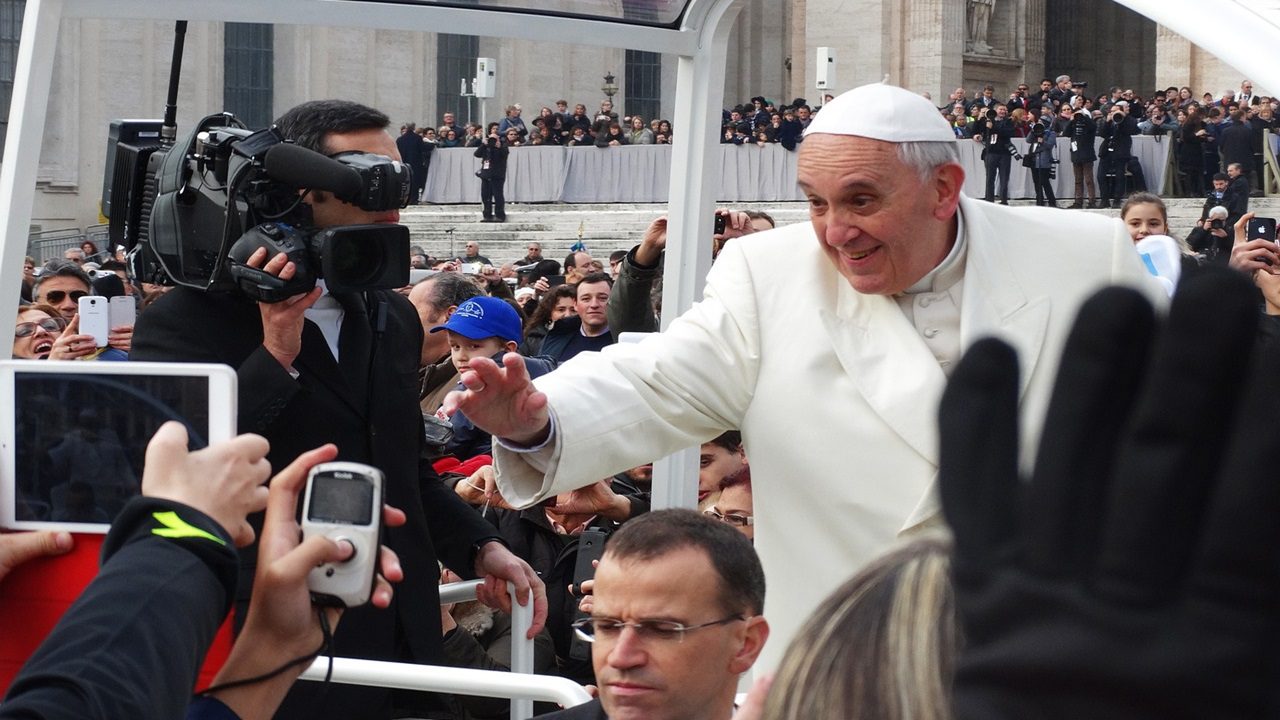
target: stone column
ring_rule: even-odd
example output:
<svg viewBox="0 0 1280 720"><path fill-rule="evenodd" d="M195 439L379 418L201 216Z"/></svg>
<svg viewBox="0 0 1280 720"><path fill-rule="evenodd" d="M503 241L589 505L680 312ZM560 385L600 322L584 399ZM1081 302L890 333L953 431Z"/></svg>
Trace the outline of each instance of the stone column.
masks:
<svg viewBox="0 0 1280 720"><path fill-rule="evenodd" d="M898 77L891 77L891 81L915 92L929 92L938 106L953 89L961 84L963 76L963 56L966 28L965 8L966 0L918 0L910 4L904 19L904 31Z"/></svg>

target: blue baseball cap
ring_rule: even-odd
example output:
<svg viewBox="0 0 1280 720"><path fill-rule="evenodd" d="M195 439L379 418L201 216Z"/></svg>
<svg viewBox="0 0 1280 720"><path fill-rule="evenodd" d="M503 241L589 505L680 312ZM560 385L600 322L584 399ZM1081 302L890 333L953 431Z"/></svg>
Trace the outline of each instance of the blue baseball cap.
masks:
<svg viewBox="0 0 1280 720"><path fill-rule="evenodd" d="M522 338L522 323L518 312L502 299L486 296L479 296L467 300L458 306L446 323L433 328L429 331L433 333L443 330L449 330L474 340L480 340L492 337L497 337L505 341L520 342Z"/></svg>

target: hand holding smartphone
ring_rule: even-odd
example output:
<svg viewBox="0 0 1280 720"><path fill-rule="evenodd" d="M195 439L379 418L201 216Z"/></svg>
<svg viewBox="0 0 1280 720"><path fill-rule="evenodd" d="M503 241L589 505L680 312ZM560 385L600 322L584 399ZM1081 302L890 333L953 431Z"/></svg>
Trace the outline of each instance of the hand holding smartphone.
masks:
<svg viewBox="0 0 1280 720"><path fill-rule="evenodd" d="M79 310L79 330L81 334L92 336L96 347L107 347L110 327L110 314L108 299L104 297L91 295L79 298L78 302Z"/></svg>
<svg viewBox="0 0 1280 720"><path fill-rule="evenodd" d="M1262 217L1255 217L1248 220L1246 241L1261 239L1276 243L1276 218Z"/></svg>

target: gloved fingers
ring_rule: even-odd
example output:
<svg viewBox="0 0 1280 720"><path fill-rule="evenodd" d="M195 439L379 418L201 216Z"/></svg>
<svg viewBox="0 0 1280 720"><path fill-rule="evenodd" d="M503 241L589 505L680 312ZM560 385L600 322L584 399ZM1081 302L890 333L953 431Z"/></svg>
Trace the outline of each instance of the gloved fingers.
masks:
<svg viewBox="0 0 1280 720"><path fill-rule="evenodd" d="M1129 288L1111 287L1100 291L1083 304L1066 343L1041 437L1032 479L1021 511L1024 522L1023 560L1027 567L1041 575L1074 576L1088 571L1094 562L1098 538L1103 525L1106 490L1113 468L1115 449L1136 399L1155 330L1154 308L1141 294Z"/></svg>
<svg viewBox="0 0 1280 720"><path fill-rule="evenodd" d="M1227 443L1257 325L1255 293L1243 276L1230 271L1206 268L1181 284L1173 300L1167 327L1157 343L1131 423L1123 439L1110 489L1106 525L1101 541L1094 585L1099 593L1126 603L1149 604L1169 600L1170 589L1181 585L1198 537L1206 502Z"/></svg>
<svg viewBox="0 0 1280 720"><path fill-rule="evenodd" d="M1276 471L1280 433L1275 418L1280 399L1280 347L1262 347L1255 355L1237 414L1231 426L1227 454L1209 503L1200 545L1192 566L1189 586L1193 595L1212 601L1273 609L1280 595L1280 480Z"/></svg>
<svg viewBox="0 0 1280 720"><path fill-rule="evenodd" d="M954 534L957 572L967 569L979 570L1014 552L1017 527L1015 511L1020 482L1017 473L1018 434L1017 430L1018 360L1014 349L1000 340L984 339L974 344L959 362L944 392L939 409L940 435L939 485L944 514Z"/></svg>

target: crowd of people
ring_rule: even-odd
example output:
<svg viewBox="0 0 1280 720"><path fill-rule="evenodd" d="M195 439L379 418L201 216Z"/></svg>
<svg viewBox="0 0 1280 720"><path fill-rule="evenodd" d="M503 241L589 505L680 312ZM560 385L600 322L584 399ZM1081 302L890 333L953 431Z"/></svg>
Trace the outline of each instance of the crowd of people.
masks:
<svg viewBox="0 0 1280 720"><path fill-rule="evenodd" d="M661 332L661 278L668 231L655 217L639 243L604 260L575 248L561 262L531 241L523 257L493 263L476 240L454 259L410 249L417 282L394 291L331 293L326 286L277 304L256 303L234 294L131 288L139 300L137 328L116 328L102 349L76 332L76 299L135 284L93 247L36 270L18 316L14 356L105 360L108 347L136 360L222 362L237 369L239 444L188 454L171 429L159 433L136 499L115 519L101 574L0 703L0 716L178 716L219 619L234 606L243 631L216 683L187 708L188 717L505 717L507 705L336 685L322 692L291 682L325 644L339 654L502 671L511 632L504 583L534 606L535 667L599 689L596 700L550 718L728 718L739 675L754 666L767 676L741 709L742 718L1249 717L1274 666L1274 517L1280 498L1231 427L1265 425L1266 405L1250 402L1245 386L1280 391L1265 363L1240 383L1254 345L1279 353L1280 287L1269 270L1280 266L1280 247L1247 236L1247 170L1239 165L1207 195L1205 218L1186 243L1169 320L1170 337L1149 352L1156 308L1169 304L1133 245L1170 232L1163 202L1156 195L1127 194L1119 222L1091 213L1055 213L980 203L963 195L955 126L905 89L866 85L806 113L797 177L812 210L810 222L779 228L766 213L717 210L716 230L699 239L714 259L704 300ZM342 542L300 542L294 513L304 472L318 461L366 462L387 473L385 555L372 606L342 612L310 607L305 570L351 552ZM317 100L292 109L276 123L317 150L405 155L384 114L352 102ZM651 462L685 447L699 447L698 511L650 511ZM116 620L127 631L121 648L86 632L95 604L152 601ZM323 195L307 198L319 226L395 221ZM111 666L115 651L149 662L151 686L82 671L87 662ZM438 607L437 583L483 576L477 604ZM1018 446L1037 448L1031 505L1018 504ZM1182 579L1199 551L1260 556ZM128 582L152 563L175 563L192 583ZM200 531L177 538L153 532L154 513L173 512ZM728 112L731 123L774 123L766 99ZM489 134L495 145L521 142L519 108ZM293 264L259 250L247 263L287 280ZM13 565L17 545L32 536L0 535L0 574ZM21 547L22 556L66 551L56 535ZM165 634L147 613L166 607L184 631ZM1168 639L1188 670L1163 663L1152 654ZM1266 300L1262 318L1240 275L1250 275ZM1100 564L1114 585L1100 587L1082 568ZM1056 668L1077 681L1044 694ZM640 344L618 344L624 332L654 333ZM264 494L265 467L285 468ZM1039 627L1080 643L1044 642ZM926 538L886 556L901 536ZM1090 482L1091 491L1075 499L1070 482ZM244 516L266 509L256 534ZM1155 576L1134 571L1145 562L1167 571Z"/></svg>
<svg viewBox="0 0 1280 720"><path fill-rule="evenodd" d="M1100 94L1092 94L1086 82L1073 81L1069 75L1042 79L1036 89L1023 82L1005 99L997 98L992 84L975 93L957 87L939 109L958 139L971 139L983 143L988 170L987 200L994 199L991 183L996 174L1002 175L999 197L1007 202L1009 156L1016 154L1010 141L1014 138L1042 139L1051 147L1055 138L1070 139L1069 161L1074 165L1076 181L1074 207L1115 207L1129 192L1149 189L1132 154L1132 137L1139 135L1157 136L1169 142L1177 164L1176 186L1184 197L1202 197L1213 186L1214 176L1238 164L1253 193L1260 195L1264 164L1264 131L1275 129L1280 99L1256 94L1249 79L1217 96L1209 92L1196 96L1189 87L1169 87L1144 97L1132 89L1115 86ZM1048 156L1027 165L1038 171L1050 168ZM1044 204L1041 188L1048 183L1036 177L1037 200ZM1094 182L1095 161L1097 165L1097 186Z"/></svg>

